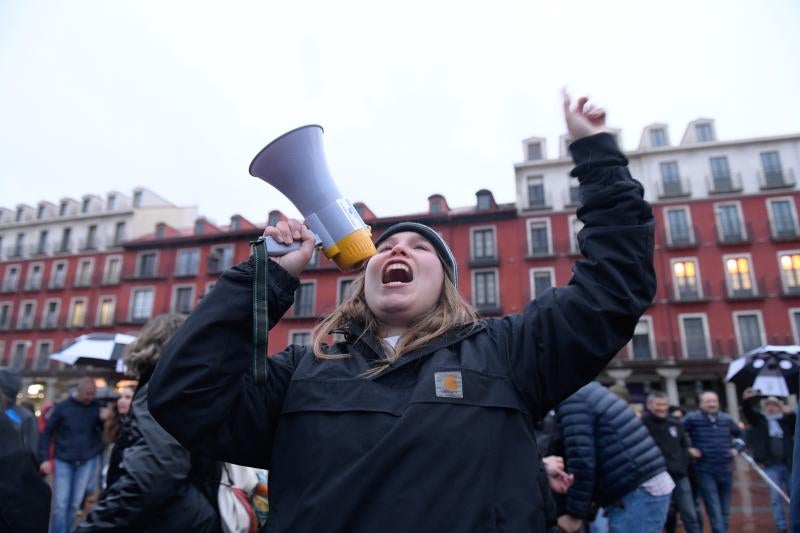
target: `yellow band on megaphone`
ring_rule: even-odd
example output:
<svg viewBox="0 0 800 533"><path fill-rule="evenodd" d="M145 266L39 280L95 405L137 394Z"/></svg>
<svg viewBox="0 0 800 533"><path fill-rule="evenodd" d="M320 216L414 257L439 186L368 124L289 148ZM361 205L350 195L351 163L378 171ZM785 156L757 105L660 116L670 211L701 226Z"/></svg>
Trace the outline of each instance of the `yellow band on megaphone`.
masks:
<svg viewBox="0 0 800 533"><path fill-rule="evenodd" d="M341 239L333 245L323 250L324 255L334 261L339 269L343 271L355 269L375 254L376 250L371 238L371 232L369 228L360 228Z"/></svg>

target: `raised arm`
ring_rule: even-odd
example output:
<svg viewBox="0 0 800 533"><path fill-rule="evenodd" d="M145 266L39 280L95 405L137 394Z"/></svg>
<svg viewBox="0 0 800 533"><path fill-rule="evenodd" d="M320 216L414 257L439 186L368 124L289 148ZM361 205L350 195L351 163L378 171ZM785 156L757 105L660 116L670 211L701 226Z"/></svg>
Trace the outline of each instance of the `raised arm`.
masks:
<svg viewBox="0 0 800 533"><path fill-rule="evenodd" d="M570 133L576 139L570 147L576 165L571 174L579 179L579 192L582 204L576 213L584 225L578 236L580 250L585 259L576 262L572 269L573 275L567 287L552 288L527 305L523 314L505 317L496 329L499 348L507 356L511 377L535 417L541 417L555 405L595 377L623 346L631 339L635 326L655 295L656 283L653 261L654 226L651 208L644 200L642 185L631 178L627 168L627 160L611 135L599 131L605 116L601 110L583 109L587 102L582 98L576 110L570 108L569 99L565 97L565 114Z"/></svg>

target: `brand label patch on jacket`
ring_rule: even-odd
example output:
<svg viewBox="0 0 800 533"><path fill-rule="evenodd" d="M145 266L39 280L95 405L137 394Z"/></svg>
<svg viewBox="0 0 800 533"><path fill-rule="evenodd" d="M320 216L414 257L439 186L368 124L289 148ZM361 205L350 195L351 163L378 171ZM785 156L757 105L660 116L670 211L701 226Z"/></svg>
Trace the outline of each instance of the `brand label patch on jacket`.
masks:
<svg viewBox="0 0 800 533"><path fill-rule="evenodd" d="M669 432L673 438L677 438L678 435L677 428L673 426L670 426L669 428Z"/></svg>
<svg viewBox="0 0 800 533"><path fill-rule="evenodd" d="M436 392L437 397L452 398L463 398L462 376L460 371L453 371L451 372L438 372L434 373Z"/></svg>

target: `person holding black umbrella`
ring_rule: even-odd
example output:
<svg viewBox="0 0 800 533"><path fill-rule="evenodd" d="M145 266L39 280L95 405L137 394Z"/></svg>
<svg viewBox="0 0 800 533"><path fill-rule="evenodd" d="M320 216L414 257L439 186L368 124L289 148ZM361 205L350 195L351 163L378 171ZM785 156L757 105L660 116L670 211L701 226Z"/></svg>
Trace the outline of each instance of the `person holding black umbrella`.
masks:
<svg viewBox="0 0 800 533"><path fill-rule="evenodd" d="M794 437L793 433L797 417L790 410L786 413L784 404L778 397L770 396L761 400L761 412L757 410L755 405L759 399L759 391L748 387L743 393L743 415L751 427L747 434L747 443L756 462L761 464L770 478L780 487L788 487L793 457ZM774 522L779 531L787 531L786 513L781 495L776 491L770 488L770 497Z"/></svg>

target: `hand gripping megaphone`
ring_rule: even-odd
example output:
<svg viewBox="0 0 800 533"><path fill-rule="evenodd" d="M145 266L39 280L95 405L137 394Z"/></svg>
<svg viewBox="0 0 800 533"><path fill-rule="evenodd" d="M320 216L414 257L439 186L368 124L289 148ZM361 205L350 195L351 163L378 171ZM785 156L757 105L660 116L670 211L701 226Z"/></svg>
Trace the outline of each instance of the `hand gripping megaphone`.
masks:
<svg viewBox="0 0 800 533"><path fill-rule="evenodd" d="M323 128L317 125L306 125L288 132L274 140L261 150L250 164L249 173L267 182L287 197L300 211L309 230L317 236L317 243L327 257L335 262L340 270L350 270L358 267L376 252L371 236L370 228L365 224L352 204L343 197L330 175L324 154L322 140ZM279 256L299 248L299 243L283 245L268 237L265 241L268 255Z"/></svg>

